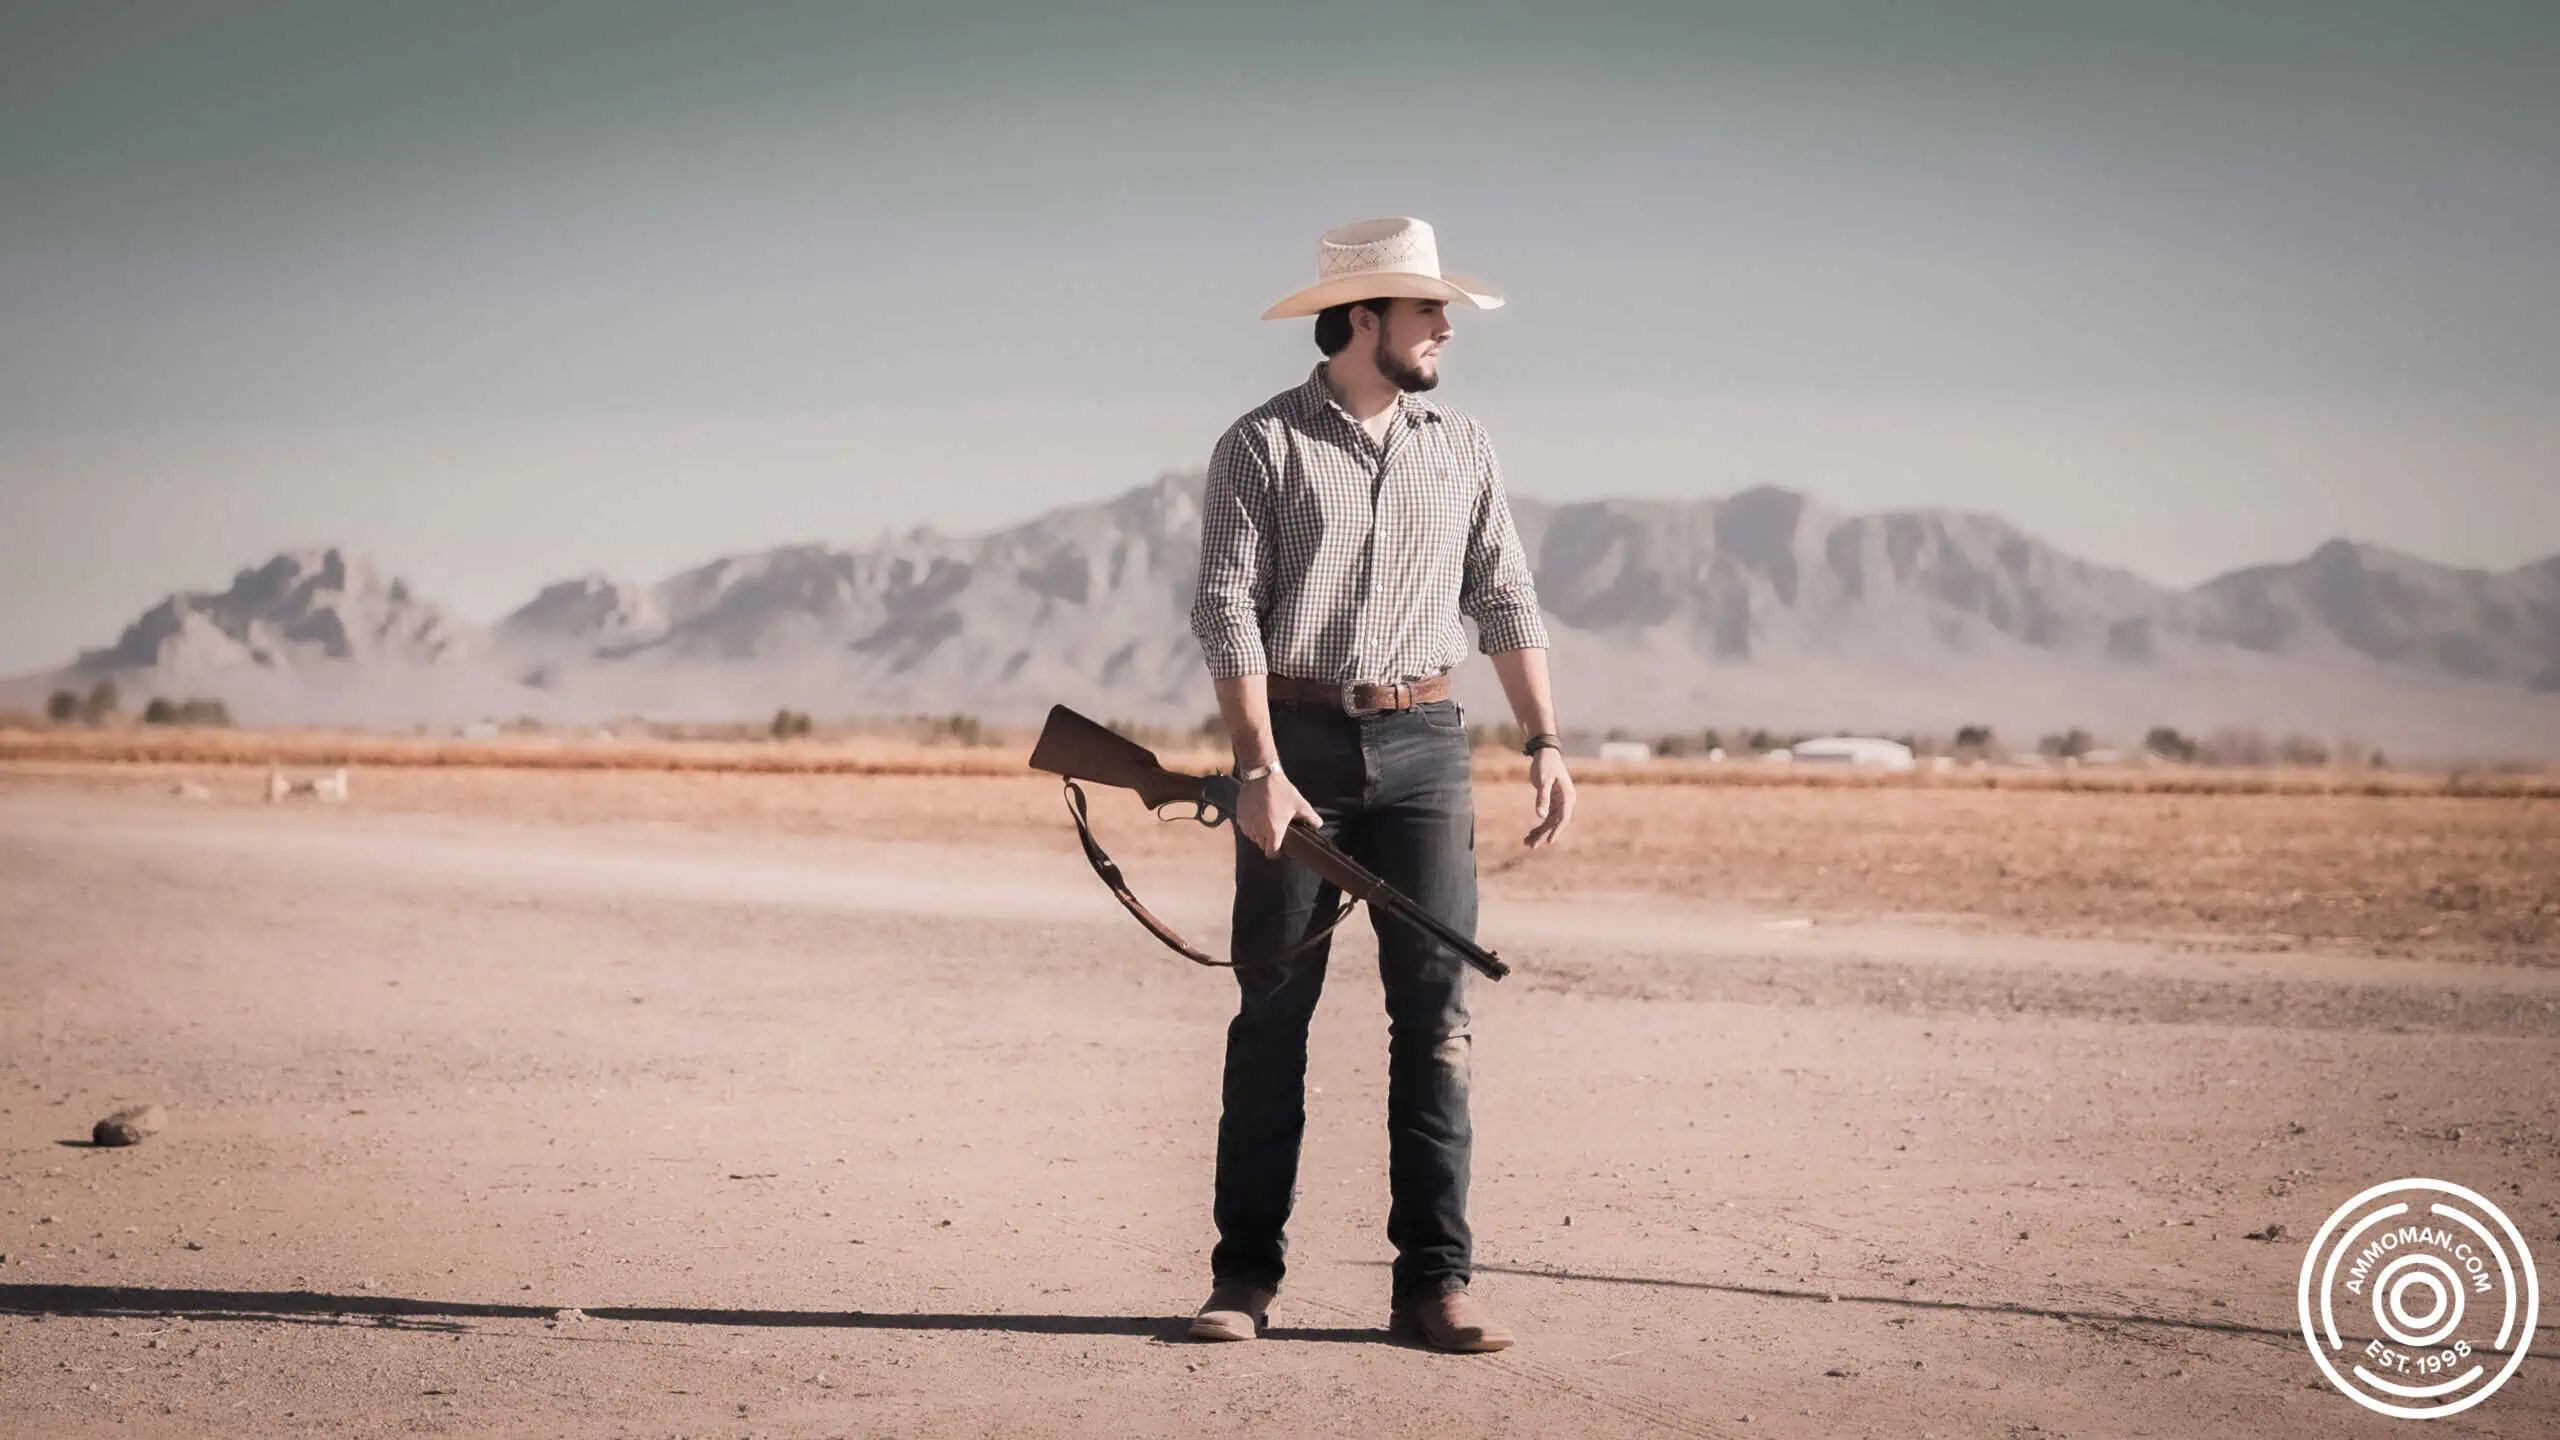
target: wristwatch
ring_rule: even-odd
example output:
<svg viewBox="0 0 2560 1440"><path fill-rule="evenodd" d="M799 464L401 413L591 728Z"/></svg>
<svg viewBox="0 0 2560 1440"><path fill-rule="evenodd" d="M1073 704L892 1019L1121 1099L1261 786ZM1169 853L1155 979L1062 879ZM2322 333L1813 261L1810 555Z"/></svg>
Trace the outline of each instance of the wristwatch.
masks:
<svg viewBox="0 0 2560 1440"><path fill-rule="evenodd" d="M1235 777L1239 782L1248 782L1255 781L1280 772L1281 767L1278 761L1274 760L1263 765L1236 772Z"/></svg>
<svg viewBox="0 0 2560 1440"><path fill-rule="evenodd" d="M1543 733L1529 737L1521 753L1532 758L1539 749L1554 749L1562 752L1560 737L1552 733Z"/></svg>

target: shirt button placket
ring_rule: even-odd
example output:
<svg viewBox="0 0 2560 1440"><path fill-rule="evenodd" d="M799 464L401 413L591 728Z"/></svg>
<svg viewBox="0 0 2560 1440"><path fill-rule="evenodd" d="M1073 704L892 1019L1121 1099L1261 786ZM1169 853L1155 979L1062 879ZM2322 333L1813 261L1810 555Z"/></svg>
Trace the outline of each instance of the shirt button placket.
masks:
<svg viewBox="0 0 2560 1440"><path fill-rule="evenodd" d="M1387 472L1387 442L1370 440L1365 427L1354 425L1361 441L1368 445L1372 464L1368 537L1361 580L1359 623L1355 627L1355 662L1352 680L1392 680L1402 677L1384 675L1384 655L1376 657L1377 662L1365 667L1357 662L1369 652L1376 612L1370 602L1373 594L1381 499ZM1392 421L1384 433L1390 442L1395 432Z"/></svg>
<svg viewBox="0 0 2560 1440"><path fill-rule="evenodd" d="M1376 609L1372 602L1378 540L1380 501L1386 476L1387 451L1384 442L1370 439L1365 426L1357 426L1360 441L1367 445L1372 468L1369 499L1369 527L1362 575L1356 649L1367 662L1355 664L1354 682L1395 678L1384 674L1386 658L1375 644ZM1383 752L1389 730L1372 717L1356 727L1362 762L1362 807L1372 808L1379 804L1386 758ZM1392 437L1392 425L1384 434Z"/></svg>

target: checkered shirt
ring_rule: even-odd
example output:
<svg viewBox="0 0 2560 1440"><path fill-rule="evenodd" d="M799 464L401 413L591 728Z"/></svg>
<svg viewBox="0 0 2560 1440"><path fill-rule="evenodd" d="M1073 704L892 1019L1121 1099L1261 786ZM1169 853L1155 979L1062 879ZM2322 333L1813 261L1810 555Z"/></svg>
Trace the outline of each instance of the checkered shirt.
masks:
<svg viewBox="0 0 2560 1440"><path fill-rule="evenodd" d="M1320 363L1306 380L1235 421L1214 447L1205 491L1200 568L1190 620L1214 679L1269 672L1332 684L1418 680L1456 665L1468 652L1461 614L1478 622L1478 648L1488 654L1549 643L1492 444L1478 421L1411 393L1400 394L1382 446L1332 397Z"/></svg>

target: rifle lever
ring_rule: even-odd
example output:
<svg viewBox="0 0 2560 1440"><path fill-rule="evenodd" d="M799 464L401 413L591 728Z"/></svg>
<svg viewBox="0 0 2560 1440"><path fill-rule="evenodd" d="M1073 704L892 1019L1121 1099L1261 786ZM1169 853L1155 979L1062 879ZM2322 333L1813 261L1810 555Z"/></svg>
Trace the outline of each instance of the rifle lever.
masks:
<svg viewBox="0 0 2560 1440"><path fill-rule="evenodd" d="M1159 820L1167 823L1186 820L1195 821L1210 829L1224 824L1229 817L1226 811L1213 800L1203 799L1168 802L1154 811Z"/></svg>

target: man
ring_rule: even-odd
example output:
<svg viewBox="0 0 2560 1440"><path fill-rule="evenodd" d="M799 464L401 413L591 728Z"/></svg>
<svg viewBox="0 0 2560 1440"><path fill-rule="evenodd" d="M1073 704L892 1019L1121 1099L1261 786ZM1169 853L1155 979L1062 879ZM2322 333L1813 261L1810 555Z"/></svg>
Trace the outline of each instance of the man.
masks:
<svg viewBox="0 0 2560 1440"><path fill-rule="evenodd" d="M1232 950L1241 1003L1228 1032L1216 1180L1212 1294L1191 1326L1198 1339L1254 1339L1279 1288L1303 1130L1307 1028L1325 977L1329 940L1298 947L1333 918L1339 892L1277 854L1289 823L1302 820L1464 934L1478 913L1468 738L1447 674L1465 656L1467 615L1529 740L1538 823L1523 843L1548 846L1569 823L1575 794L1558 745L1538 604L1490 443L1477 421L1421 397L1435 387L1452 302L1494 309L1503 297L1482 282L1440 273L1432 229L1416 219L1385 219L1340 227L1319 241L1319 283L1272 306L1264 319L1314 315L1322 361L1306 381L1239 419L1215 445L1205 495L1201 567L1191 622L1207 659L1241 779ZM1390 1328L1448 1351L1498 1351L1513 1339L1470 1295L1471 1235L1465 1213L1471 1144L1466 964L1420 932L1374 916L1390 1030L1390 1238L1396 1249Z"/></svg>

